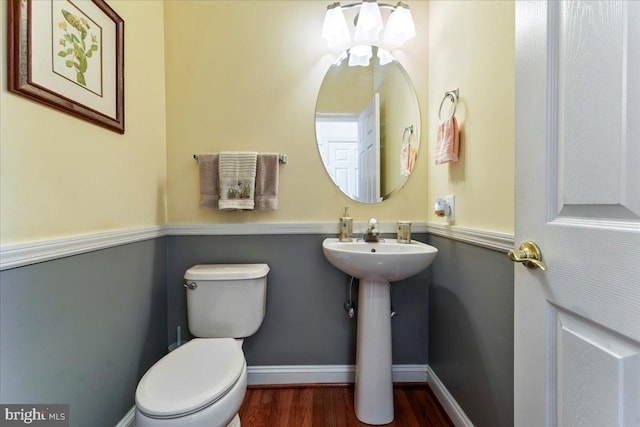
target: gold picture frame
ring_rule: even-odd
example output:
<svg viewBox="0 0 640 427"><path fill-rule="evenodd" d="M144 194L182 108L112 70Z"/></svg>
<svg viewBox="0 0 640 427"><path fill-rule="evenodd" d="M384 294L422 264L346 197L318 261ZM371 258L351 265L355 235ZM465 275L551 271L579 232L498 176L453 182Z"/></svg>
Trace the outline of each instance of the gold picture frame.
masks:
<svg viewBox="0 0 640 427"><path fill-rule="evenodd" d="M8 0L8 90L119 133L124 134L124 21L104 0Z"/></svg>

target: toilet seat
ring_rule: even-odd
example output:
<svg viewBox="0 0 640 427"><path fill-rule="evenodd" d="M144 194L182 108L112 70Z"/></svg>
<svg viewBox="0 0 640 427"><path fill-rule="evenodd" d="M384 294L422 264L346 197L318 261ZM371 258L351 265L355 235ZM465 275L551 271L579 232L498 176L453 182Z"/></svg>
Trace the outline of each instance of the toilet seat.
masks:
<svg viewBox="0 0 640 427"><path fill-rule="evenodd" d="M136 405L143 414L153 418L174 418L184 416L201 410L223 397L241 377L245 364L244 355L236 340L231 338L210 338L208 339L194 339L164 357L148 370L140 382L136 391Z"/></svg>

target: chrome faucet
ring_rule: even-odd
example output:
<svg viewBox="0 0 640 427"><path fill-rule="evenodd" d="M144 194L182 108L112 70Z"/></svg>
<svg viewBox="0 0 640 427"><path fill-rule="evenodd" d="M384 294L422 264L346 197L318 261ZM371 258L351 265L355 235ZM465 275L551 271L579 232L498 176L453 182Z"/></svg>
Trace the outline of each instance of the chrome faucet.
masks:
<svg viewBox="0 0 640 427"><path fill-rule="evenodd" d="M379 232L377 228L376 229L377 221L375 218L371 218L368 223L368 228L363 237L364 241L367 242L379 242Z"/></svg>

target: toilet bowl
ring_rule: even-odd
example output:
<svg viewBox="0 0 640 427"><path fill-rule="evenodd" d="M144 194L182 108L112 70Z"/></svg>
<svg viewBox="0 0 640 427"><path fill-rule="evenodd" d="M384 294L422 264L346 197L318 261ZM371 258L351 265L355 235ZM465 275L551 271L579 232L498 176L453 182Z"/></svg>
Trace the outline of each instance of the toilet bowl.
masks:
<svg viewBox="0 0 640 427"><path fill-rule="evenodd" d="M198 426L225 427L234 419L242 403L246 391L247 379L247 369L240 342L230 338L212 338L193 340L170 353L153 366L143 377L138 386L136 397L136 427Z"/></svg>
<svg viewBox="0 0 640 427"><path fill-rule="evenodd" d="M251 264L247 265L196 265L185 273L189 328L195 338L166 355L148 370L140 381L136 391L136 427L240 427L240 421L237 414L246 393L247 381L247 367L242 348L243 338L254 333L262 323L265 311L266 287L266 276L269 270L267 264Z"/></svg>

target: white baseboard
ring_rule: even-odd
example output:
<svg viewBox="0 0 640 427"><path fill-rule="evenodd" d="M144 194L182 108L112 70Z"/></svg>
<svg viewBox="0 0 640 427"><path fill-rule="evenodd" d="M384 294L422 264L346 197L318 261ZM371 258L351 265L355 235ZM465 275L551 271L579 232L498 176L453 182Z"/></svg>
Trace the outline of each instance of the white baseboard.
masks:
<svg viewBox="0 0 640 427"><path fill-rule="evenodd" d="M355 365L286 365L284 366L251 366L247 368L249 385L291 384L350 383L355 382ZM405 382L428 383L438 400L453 423L457 427L475 427L435 373L428 365L392 365L393 382ZM118 423L115 427L135 427L135 405L127 413Z"/></svg>
<svg viewBox="0 0 640 427"><path fill-rule="evenodd" d="M453 423L457 427L473 427L473 423L469 419L457 402L437 376L430 366L427 365L427 381L436 397Z"/></svg>
<svg viewBox="0 0 640 427"><path fill-rule="evenodd" d="M134 427L135 425L135 408L136 410L135 404L125 415L116 425L115 427Z"/></svg>
<svg viewBox="0 0 640 427"><path fill-rule="evenodd" d="M355 380L355 365L287 365L285 366L249 366L247 370L248 372L248 385L283 384L307 384L330 383L353 383ZM392 367L393 379L394 382L427 382L427 365L395 365Z"/></svg>

